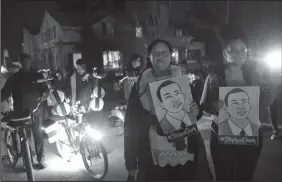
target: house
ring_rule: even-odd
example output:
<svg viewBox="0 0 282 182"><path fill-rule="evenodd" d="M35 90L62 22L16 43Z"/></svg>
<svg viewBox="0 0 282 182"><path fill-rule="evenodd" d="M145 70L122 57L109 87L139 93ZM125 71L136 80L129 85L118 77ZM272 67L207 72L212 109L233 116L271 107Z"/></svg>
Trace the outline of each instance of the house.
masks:
<svg viewBox="0 0 282 182"><path fill-rule="evenodd" d="M33 67L38 68L36 69L49 68L54 70L59 68L65 71L73 64L70 61L70 57L73 53L80 52L80 45L82 40L81 33L84 17L72 14L68 14L57 12L53 12L45 11L40 27L36 30L32 30L29 28L24 28L23 33L24 40L23 42L24 52L25 52L31 55L33 62Z"/></svg>
<svg viewBox="0 0 282 182"><path fill-rule="evenodd" d="M187 49L197 49L204 50L204 43L195 43L196 47L190 42L193 38L188 32L180 28L171 26L169 22L169 8L166 4L158 3L151 1L146 2L142 1L126 2L126 11L116 13L108 16L92 24L93 33L94 33L99 41L105 43L106 45L103 51L103 61L104 69L109 70L118 70L127 65L128 62L132 54L137 53L142 54L146 60L146 50L149 43L157 38L161 38L170 42L174 49L174 60L176 63L185 59L185 53ZM206 53L202 50L202 57ZM156 12L155 9L159 9Z"/></svg>

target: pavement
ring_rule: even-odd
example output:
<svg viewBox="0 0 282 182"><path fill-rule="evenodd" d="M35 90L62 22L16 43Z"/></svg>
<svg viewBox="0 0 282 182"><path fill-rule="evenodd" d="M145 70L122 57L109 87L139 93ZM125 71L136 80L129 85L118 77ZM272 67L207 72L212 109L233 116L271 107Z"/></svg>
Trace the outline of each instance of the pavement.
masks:
<svg viewBox="0 0 282 182"><path fill-rule="evenodd" d="M93 181L93 178L89 175L84 167L80 156L78 156L70 162L66 162L57 155L55 146L46 140L45 143L45 152L48 168L38 171L36 169L34 173L36 181ZM281 140L272 141L268 139L271 133L267 128L265 131L266 136L261 156L258 162L254 178L257 181L280 181L282 178L281 168L282 170L282 144ZM104 179L104 181L125 181L127 177L127 173L124 165L123 148L123 136L116 137L114 128L105 127L100 130L106 134L103 142L108 153L109 161L109 170L107 175ZM2 181L23 181L26 179L26 175L22 170L22 163L20 161L15 169L12 169L5 165L2 174ZM208 158L212 172L213 172L213 162L210 155L209 142L210 131L209 126L210 118L204 117L199 121L198 126L206 146ZM103 118L107 114L103 114L95 120L103 121L102 116ZM4 149L2 144L1 149Z"/></svg>

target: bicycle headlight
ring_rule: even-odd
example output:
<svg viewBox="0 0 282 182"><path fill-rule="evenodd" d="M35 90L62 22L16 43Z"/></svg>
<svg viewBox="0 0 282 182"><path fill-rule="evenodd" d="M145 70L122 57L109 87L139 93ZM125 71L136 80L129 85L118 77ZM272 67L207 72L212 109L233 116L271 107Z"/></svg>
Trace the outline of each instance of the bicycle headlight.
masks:
<svg viewBox="0 0 282 182"><path fill-rule="evenodd" d="M91 128L88 124L85 128L86 131L89 136L90 136L95 140L101 140L103 136L102 133L101 134L98 130Z"/></svg>

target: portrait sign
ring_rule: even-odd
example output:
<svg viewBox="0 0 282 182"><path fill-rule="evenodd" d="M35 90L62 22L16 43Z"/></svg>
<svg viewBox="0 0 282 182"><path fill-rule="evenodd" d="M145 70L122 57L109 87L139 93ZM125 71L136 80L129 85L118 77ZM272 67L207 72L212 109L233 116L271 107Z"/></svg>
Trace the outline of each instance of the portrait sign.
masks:
<svg viewBox="0 0 282 182"><path fill-rule="evenodd" d="M176 77L155 82L149 84L149 86L154 106L156 116L165 135L169 142L173 142L173 141L181 139L187 136L192 135L198 132L196 121L196 116L191 112L189 108L189 104L193 102L193 100L190 87L189 82L187 75L185 76Z"/></svg>
<svg viewBox="0 0 282 182"><path fill-rule="evenodd" d="M220 144L246 145L258 145L259 141L259 130L260 126L259 115L259 103L260 87L219 87L219 99L224 102L224 106L219 112L219 122L218 139Z"/></svg>

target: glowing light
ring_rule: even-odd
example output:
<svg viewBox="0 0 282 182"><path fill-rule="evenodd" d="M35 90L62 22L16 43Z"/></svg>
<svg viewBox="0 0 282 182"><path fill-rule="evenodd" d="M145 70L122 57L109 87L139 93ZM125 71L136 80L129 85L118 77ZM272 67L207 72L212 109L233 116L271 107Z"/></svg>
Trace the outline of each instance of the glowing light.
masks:
<svg viewBox="0 0 282 182"><path fill-rule="evenodd" d="M279 68L280 71L281 67L281 51L274 51L270 53L265 57L264 61L268 64L271 69L274 69Z"/></svg>
<svg viewBox="0 0 282 182"><path fill-rule="evenodd" d="M1 74L3 74L9 71L7 69L5 66L1 66Z"/></svg>
<svg viewBox="0 0 282 182"><path fill-rule="evenodd" d="M89 126L85 126L87 127L85 128L88 135L90 136L95 140L101 140L103 137L102 133L101 133L97 130L92 128L88 125Z"/></svg>
<svg viewBox="0 0 282 182"><path fill-rule="evenodd" d="M57 157L58 156L52 156L52 159L51 157L46 161L49 169L53 171L60 172L76 172L81 170L84 169L84 165L80 155L75 155L77 156L73 156L72 160L69 162Z"/></svg>

